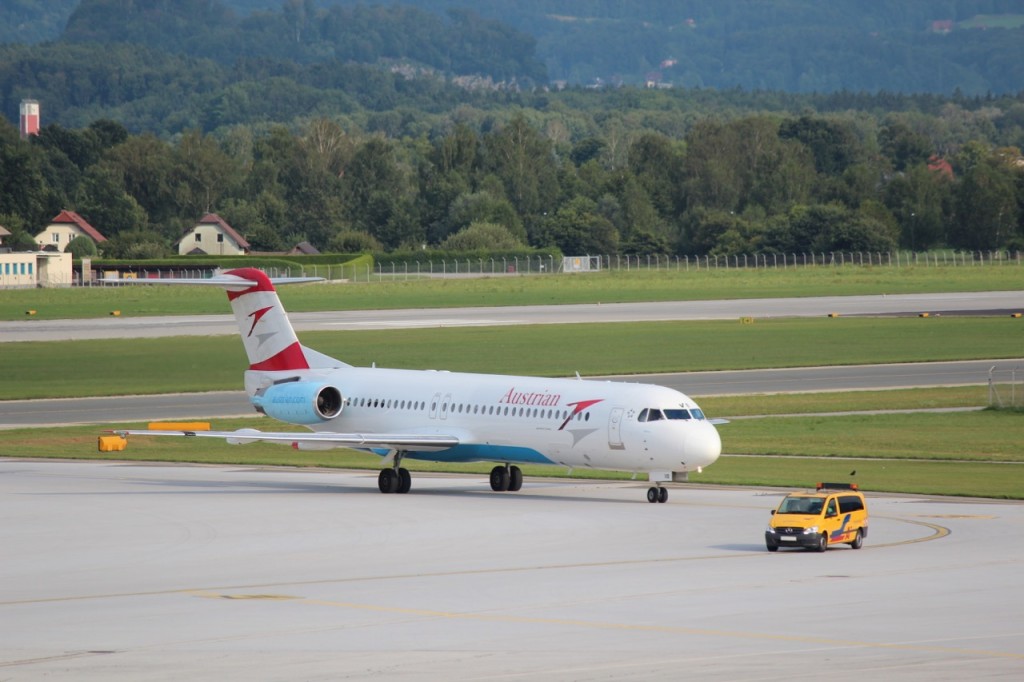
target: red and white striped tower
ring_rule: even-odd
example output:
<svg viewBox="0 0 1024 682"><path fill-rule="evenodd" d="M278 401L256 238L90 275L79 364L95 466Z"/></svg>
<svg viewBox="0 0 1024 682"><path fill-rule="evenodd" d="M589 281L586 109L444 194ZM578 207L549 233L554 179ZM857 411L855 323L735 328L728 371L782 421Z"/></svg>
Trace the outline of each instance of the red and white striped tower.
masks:
<svg viewBox="0 0 1024 682"><path fill-rule="evenodd" d="M20 132L22 138L26 138L31 135L38 135L40 127L40 110L38 101L30 99L21 100L20 109Z"/></svg>

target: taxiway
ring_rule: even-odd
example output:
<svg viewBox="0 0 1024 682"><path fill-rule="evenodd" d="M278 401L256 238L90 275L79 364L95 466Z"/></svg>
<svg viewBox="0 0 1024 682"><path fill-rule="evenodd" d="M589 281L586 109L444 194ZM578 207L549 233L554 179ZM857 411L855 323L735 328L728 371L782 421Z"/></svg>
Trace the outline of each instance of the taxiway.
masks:
<svg viewBox="0 0 1024 682"><path fill-rule="evenodd" d="M779 491L686 486L662 506L642 502L644 483L532 480L517 494L492 493L484 476L417 476L411 495L382 497L376 490L375 473L3 459L0 463L0 673L3 679L146 680L213 679L286 680L517 680L633 680L642 678L720 680L851 680L1018 679L1024 672L1024 610L1019 596L1024 504L888 495L869 495L871 526L864 549L834 548L824 554L764 551L762 531Z"/></svg>

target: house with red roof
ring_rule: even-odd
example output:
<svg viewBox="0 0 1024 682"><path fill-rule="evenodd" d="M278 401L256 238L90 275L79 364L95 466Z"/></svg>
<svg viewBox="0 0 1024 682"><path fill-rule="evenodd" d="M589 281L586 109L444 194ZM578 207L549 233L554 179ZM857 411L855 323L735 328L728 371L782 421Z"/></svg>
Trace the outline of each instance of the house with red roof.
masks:
<svg viewBox="0 0 1024 682"><path fill-rule="evenodd" d="M194 254L225 255L242 255L249 251L250 245L243 237L218 215L213 213L208 213L177 242L178 251L180 255Z"/></svg>
<svg viewBox="0 0 1024 682"><path fill-rule="evenodd" d="M41 250L56 251L63 252L70 241L79 236L85 236L90 238L98 245L106 241L105 237L76 212L68 210L62 210L41 232L35 235L34 239Z"/></svg>

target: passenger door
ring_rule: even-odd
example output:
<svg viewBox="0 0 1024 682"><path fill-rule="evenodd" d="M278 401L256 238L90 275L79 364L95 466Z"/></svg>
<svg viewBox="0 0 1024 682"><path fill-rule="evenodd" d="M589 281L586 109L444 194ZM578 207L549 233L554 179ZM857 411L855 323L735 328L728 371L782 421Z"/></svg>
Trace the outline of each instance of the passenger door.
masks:
<svg viewBox="0 0 1024 682"><path fill-rule="evenodd" d="M625 449L621 436L621 425L624 408L616 407L611 410L609 418L608 431L608 444L611 449L620 450Z"/></svg>

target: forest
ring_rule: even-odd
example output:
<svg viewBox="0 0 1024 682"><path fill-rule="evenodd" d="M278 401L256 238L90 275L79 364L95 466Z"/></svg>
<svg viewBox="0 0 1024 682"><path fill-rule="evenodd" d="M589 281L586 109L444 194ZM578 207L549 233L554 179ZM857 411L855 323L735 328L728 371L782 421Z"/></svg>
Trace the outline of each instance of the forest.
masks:
<svg viewBox="0 0 1024 682"><path fill-rule="evenodd" d="M59 41L0 45L0 105L11 113L26 96L40 101L44 125L39 135L22 140L14 123L0 120L0 224L13 233L4 246L29 247L32 236L62 209L75 209L107 237L103 256L146 259L173 253L176 240L206 212L216 212L242 233L256 251L280 251L304 240L327 252L555 248L571 254L736 254L950 248L973 250L1024 247L1024 94L830 89L808 92L740 87L551 87L531 35L488 12L502 3L480 2L477 12L433 13L445 3L425 0L399 5L294 2L244 15L216 0L169 2L153 0L88 0L76 6ZM967 21L984 2L943 3L957 21ZM342 58L326 49L342 35L365 37ZM700 3L647 2L647 11L667 17L672 6L699 9ZM615 2L575 2L612 17ZM555 8L556 0L529 0L523 12ZM783 14L796 1L771 3ZM721 2L723 14L745 3Z"/></svg>
<svg viewBox="0 0 1024 682"><path fill-rule="evenodd" d="M75 209L111 240L104 245L105 256L136 258L168 255L179 236L207 211L215 211L244 235L256 251L279 251L302 241L336 252L418 250L426 246L455 250L556 247L566 253L641 253L712 254L916 250L945 246L968 250L1024 247L1024 160L1018 148L1024 132L1024 101L971 109L948 101L936 116L913 112L822 114L749 113L727 117L687 117L657 107L659 93L636 92L632 110L617 116L571 108L566 100L552 100L543 108L514 107L484 111L465 107L447 114L423 115L424 134L398 137L345 125L329 117L257 128L242 123L211 134L193 128L168 141L149 133L134 134L115 121L101 118L78 130L50 124L29 140L21 140L13 124L0 123L0 222L15 234L9 244L22 244L63 208ZM402 112L415 125L417 112ZM663 132L676 122L679 134Z"/></svg>
<svg viewBox="0 0 1024 682"><path fill-rule="evenodd" d="M516 0L175 0L8 0L0 5L0 44L63 41L128 42L228 63L237 57L259 57L307 63L328 60L368 63L407 58L425 67L456 75L478 74L518 84L641 85L650 82L662 87L780 90L789 92L878 91L984 94L1024 91L1024 13L1019 0L774 0Z"/></svg>

